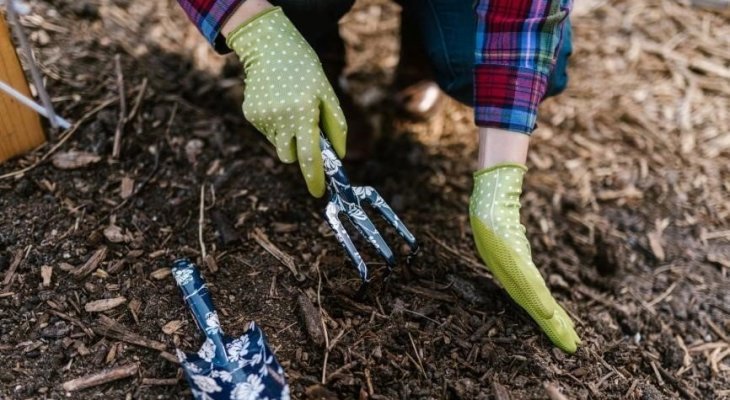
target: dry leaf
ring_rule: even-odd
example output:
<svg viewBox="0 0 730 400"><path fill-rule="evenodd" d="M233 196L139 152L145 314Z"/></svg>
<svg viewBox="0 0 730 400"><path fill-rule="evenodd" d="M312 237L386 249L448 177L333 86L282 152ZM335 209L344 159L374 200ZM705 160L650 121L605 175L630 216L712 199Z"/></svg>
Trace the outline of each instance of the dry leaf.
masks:
<svg viewBox="0 0 730 400"><path fill-rule="evenodd" d="M154 279L159 280L161 280L165 278L170 275L171 275L171 269L169 268L161 268L152 272L150 276Z"/></svg>
<svg viewBox="0 0 730 400"><path fill-rule="evenodd" d="M126 199L132 196L134 189L134 180L128 177L123 177L121 181L120 190L120 195L122 199Z"/></svg>
<svg viewBox="0 0 730 400"><path fill-rule="evenodd" d="M183 321L179 320L174 320L169 322L162 327L162 330L165 334L170 335L177 333L178 330L182 327L183 323Z"/></svg>
<svg viewBox="0 0 730 400"><path fill-rule="evenodd" d="M49 287L51 282L52 272L53 270L51 266L45 265L41 267L41 271L42 283L44 287Z"/></svg>
<svg viewBox="0 0 730 400"><path fill-rule="evenodd" d="M126 298L122 297L117 297L115 298L98 300L89 302L85 304L84 309L88 312L102 312L110 310L123 304L126 302Z"/></svg>
<svg viewBox="0 0 730 400"><path fill-rule="evenodd" d="M98 162L102 159L98 155L87 152L73 150L57 154L53 157L52 162L53 166L59 169L67 170L81 168Z"/></svg>

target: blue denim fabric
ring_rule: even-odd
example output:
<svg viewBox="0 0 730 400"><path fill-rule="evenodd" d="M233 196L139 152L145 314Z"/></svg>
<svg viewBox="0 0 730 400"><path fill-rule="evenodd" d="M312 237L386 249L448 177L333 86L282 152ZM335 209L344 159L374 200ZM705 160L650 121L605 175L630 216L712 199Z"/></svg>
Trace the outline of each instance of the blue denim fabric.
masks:
<svg viewBox="0 0 730 400"><path fill-rule="evenodd" d="M404 8L404 12L412 13L418 21L425 50L435 72L435 79L443 91L464 104L473 105L473 82L474 56L476 44L476 15L474 9L474 0L397 0ZM271 0L274 4L281 5L288 16L312 44L336 27L337 21L353 6L354 0ZM549 79L546 97L557 95L565 89L568 82L567 67L569 58L572 52L572 32L569 20L564 25L563 35L554 69Z"/></svg>

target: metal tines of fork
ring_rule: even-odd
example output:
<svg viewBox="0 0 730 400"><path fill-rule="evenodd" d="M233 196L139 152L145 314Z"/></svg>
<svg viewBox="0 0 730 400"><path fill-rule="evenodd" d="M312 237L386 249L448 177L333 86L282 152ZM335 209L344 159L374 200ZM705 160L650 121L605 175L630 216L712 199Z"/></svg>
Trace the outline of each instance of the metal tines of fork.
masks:
<svg viewBox="0 0 730 400"><path fill-rule="evenodd" d="M385 261L390 274L396 263L395 255L375 226L365 212L362 205L369 205L391 225L406 242L410 249L407 262L419 251L419 245L415 238L392 209L373 187L365 186L352 186L344 171L342 163L325 137L321 135L320 141L329 198L324 213L324 218L333 230L337 239L357 269L362 280L361 292L369 281L368 268L338 216L343 213L361 235L370 243Z"/></svg>

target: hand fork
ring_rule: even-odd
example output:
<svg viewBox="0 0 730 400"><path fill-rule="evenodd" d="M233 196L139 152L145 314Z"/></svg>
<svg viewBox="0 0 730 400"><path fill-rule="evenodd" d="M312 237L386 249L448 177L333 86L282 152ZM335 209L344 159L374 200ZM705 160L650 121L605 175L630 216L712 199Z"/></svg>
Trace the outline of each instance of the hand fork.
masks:
<svg viewBox="0 0 730 400"><path fill-rule="evenodd" d="M385 260L389 274L396 263L395 257L393 252L372 222L365 213L362 204L368 204L389 223L406 242L412 252L408 256L408 260L418 252L419 246L415 238L391 208L373 187L365 186L351 186L342 166L342 163L325 137L321 135L320 142L329 198L328 203L324 211L324 218L333 230L337 239L357 269L364 285L369 281L367 265L354 245L351 238L338 217L343 212L360 233L375 249Z"/></svg>

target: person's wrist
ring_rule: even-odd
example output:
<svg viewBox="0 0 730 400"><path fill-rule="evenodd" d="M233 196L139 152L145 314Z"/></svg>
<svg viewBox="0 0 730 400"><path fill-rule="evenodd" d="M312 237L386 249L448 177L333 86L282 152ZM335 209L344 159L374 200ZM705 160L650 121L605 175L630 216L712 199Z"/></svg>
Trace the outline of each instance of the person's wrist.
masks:
<svg viewBox="0 0 730 400"><path fill-rule="evenodd" d="M221 29L222 35L227 38L235 29L261 13L269 9L274 8L272 4L265 0L245 0L231 15L223 25Z"/></svg>

